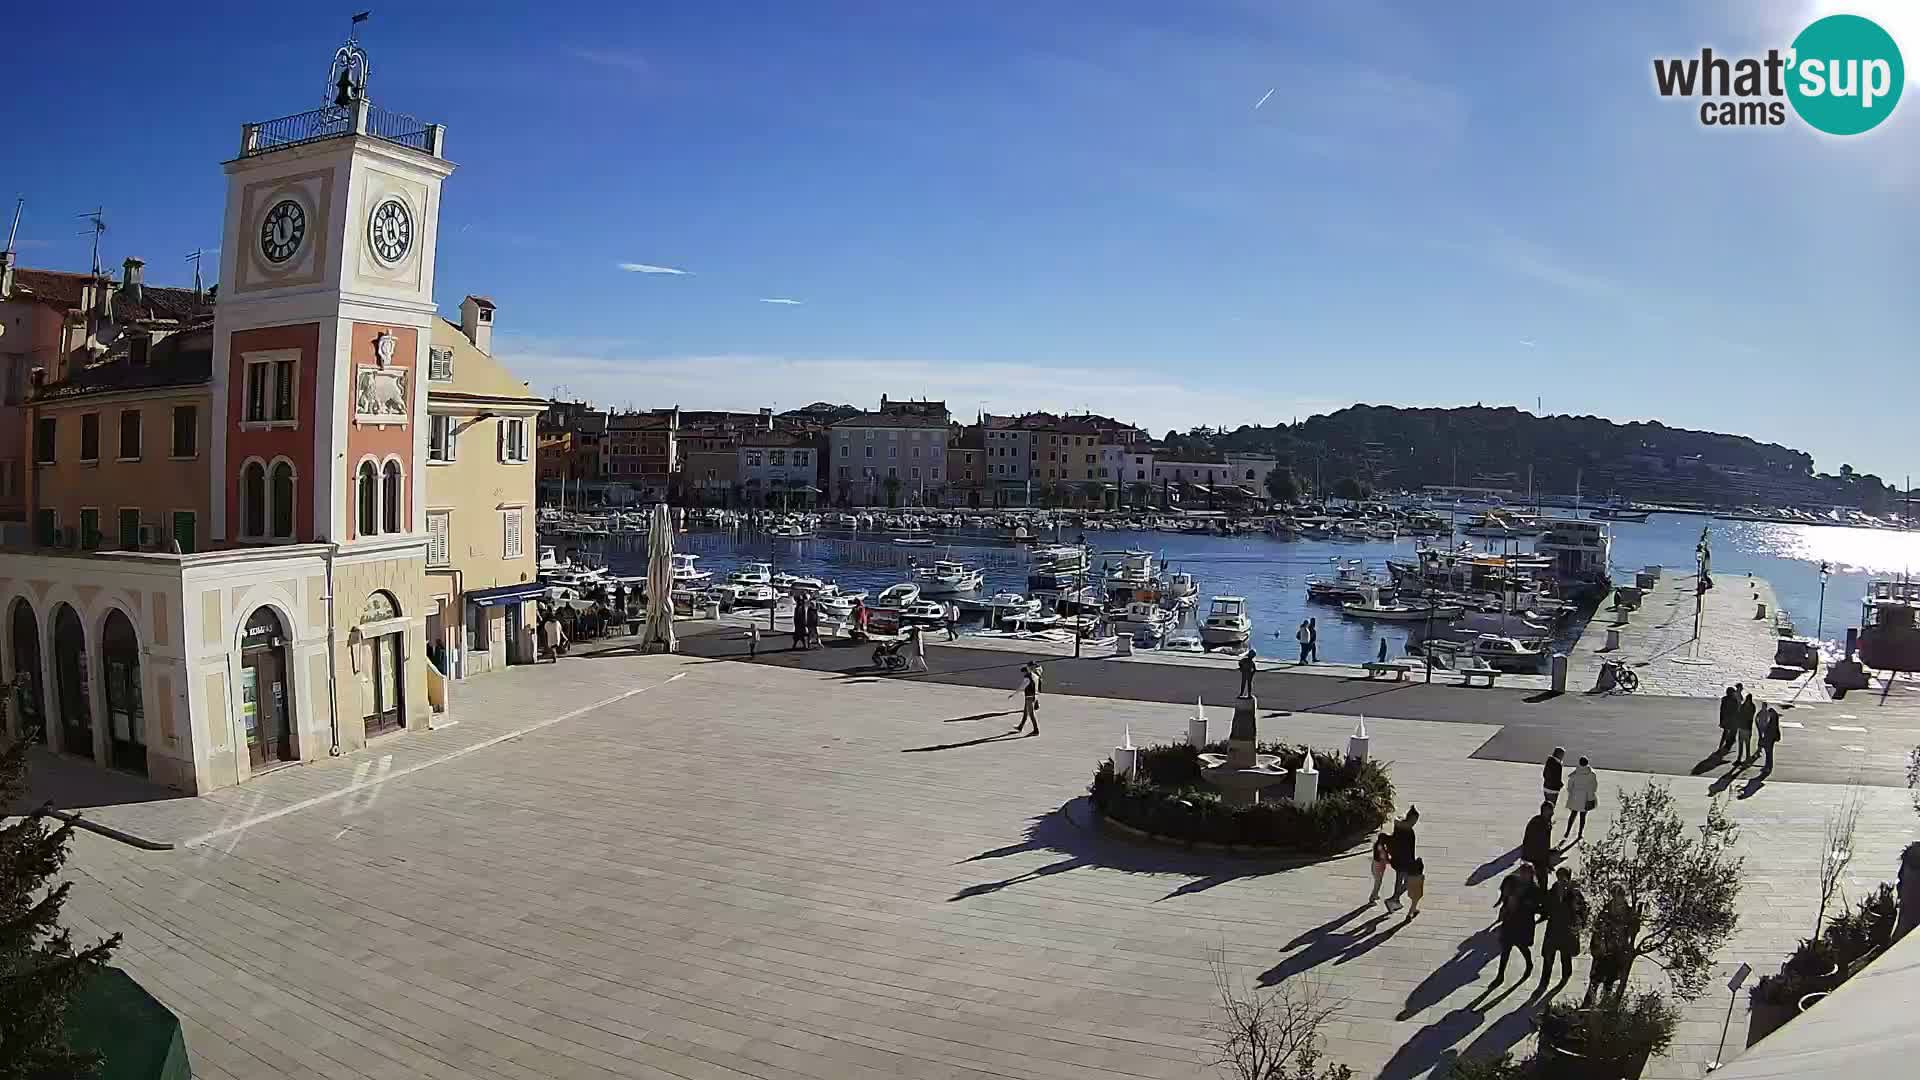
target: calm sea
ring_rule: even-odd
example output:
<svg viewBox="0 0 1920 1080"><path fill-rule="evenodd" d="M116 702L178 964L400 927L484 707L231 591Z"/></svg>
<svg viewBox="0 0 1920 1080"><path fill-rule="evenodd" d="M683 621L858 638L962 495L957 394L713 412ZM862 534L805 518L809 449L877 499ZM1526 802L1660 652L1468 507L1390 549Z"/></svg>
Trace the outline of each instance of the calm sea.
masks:
<svg viewBox="0 0 1920 1080"><path fill-rule="evenodd" d="M1920 536L1898 532L1835 527L1712 521L1702 516L1657 514L1645 523L1613 523L1615 581L1629 580L1632 571L1651 563L1691 571L1702 526L1709 530L1715 576L1754 574L1770 581L1801 632L1837 642L1858 621L1860 602L1871 580L1920 568ZM1293 651L1292 630L1305 618L1317 618L1323 660L1351 662L1372 658L1383 636L1396 656L1404 647L1407 629L1344 617L1334 606L1305 602L1307 579L1326 572L1332 559L1356 557L1383 574L1388 556L1412 557L1414 542L1343 543L1101 530L1085 533L1097 567L1101 553L1135 547L1153 552L1195 576L1202 599L1221 594L1247 596L1254 622L1256 649L1285 656ZM675 549L701 555L701 566L720 578L744 561L764 559L780 570L836 581L845 589L876 590L906 579L906 560L952 558L981 564L986 569L986 594L1000 590L1025 591L1025 553L997 537L939 534L936 547L914 549L844 543L856 534L831 531L815 541L770 541L759 533L700 530L675 536ZM646 562L644 539L616 538L601 551L617 573L643 574ZM1822 619L1819 564L1831 563ZM885 542L888 533L862 534L857 537Z"/></svg>

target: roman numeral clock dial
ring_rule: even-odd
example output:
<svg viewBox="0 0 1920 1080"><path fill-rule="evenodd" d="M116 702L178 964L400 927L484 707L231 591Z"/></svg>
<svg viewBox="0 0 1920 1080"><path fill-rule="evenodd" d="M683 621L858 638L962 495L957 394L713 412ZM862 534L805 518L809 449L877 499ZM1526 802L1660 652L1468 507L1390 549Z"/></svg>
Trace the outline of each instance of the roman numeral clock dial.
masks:
<svg viewBox="0 0 1920 1080"><path fill-rule="evenodd" d="M369 221L369 244L377 258L389 265L399 263L410 250L414 237L414 230L411 215L405 204L397 199L389 198L380 202L373 211Z"/></svg>
<svg viewBox="0 0 1920 1080"><path fill-rule="evenodd" d="M262 254L269 262L277 265L286 263L298 250L303 240L306 226L304 211L298 202L282 199L271 207L262 221L260 241Z"/></svg>

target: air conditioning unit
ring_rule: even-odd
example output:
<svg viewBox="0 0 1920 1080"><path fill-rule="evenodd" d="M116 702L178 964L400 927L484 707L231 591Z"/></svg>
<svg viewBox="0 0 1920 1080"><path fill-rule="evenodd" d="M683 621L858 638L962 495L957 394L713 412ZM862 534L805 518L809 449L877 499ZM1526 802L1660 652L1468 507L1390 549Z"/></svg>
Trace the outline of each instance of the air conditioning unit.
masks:
<svg viewBox="0 0 1920 1080"><path fill-rule="evenodd" d="M51 537L51 546L57 548L67 546L69 542L67 536L67 530L57 526L52 530Z"/></svg>
<svg viewBox="0 0 1920 1080"><path fill-rule="evenodd" d="M138 547L143 550L158 550L161 540L161 534L158 526L150 524L141 524L138 531Z"/></svg>

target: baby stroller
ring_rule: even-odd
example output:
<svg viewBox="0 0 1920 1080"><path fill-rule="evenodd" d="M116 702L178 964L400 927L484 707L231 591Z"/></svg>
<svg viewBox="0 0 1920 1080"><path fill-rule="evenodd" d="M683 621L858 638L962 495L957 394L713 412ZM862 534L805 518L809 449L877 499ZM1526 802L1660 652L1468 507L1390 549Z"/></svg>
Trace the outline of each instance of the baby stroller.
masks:
<svg viewBox="0 0 1920 1080"><path fill-rule="evenodd" d="M889 673L906 671L908 665L907 659L901 652L906 643L901 641L879 643L873 653L873 666Z"/></svg>

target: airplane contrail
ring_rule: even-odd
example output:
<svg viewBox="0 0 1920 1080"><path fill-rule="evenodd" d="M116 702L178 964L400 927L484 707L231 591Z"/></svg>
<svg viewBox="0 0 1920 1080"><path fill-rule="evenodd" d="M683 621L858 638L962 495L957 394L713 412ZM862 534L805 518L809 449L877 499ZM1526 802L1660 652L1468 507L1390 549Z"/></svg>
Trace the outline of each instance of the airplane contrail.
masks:
<svg viewBox="0 0 1920 1080"><path fill-rule="evenodd" d="M1256 110L1260 109L1273 94L1276 89L1270 88L1253 107Z"/></svg>

